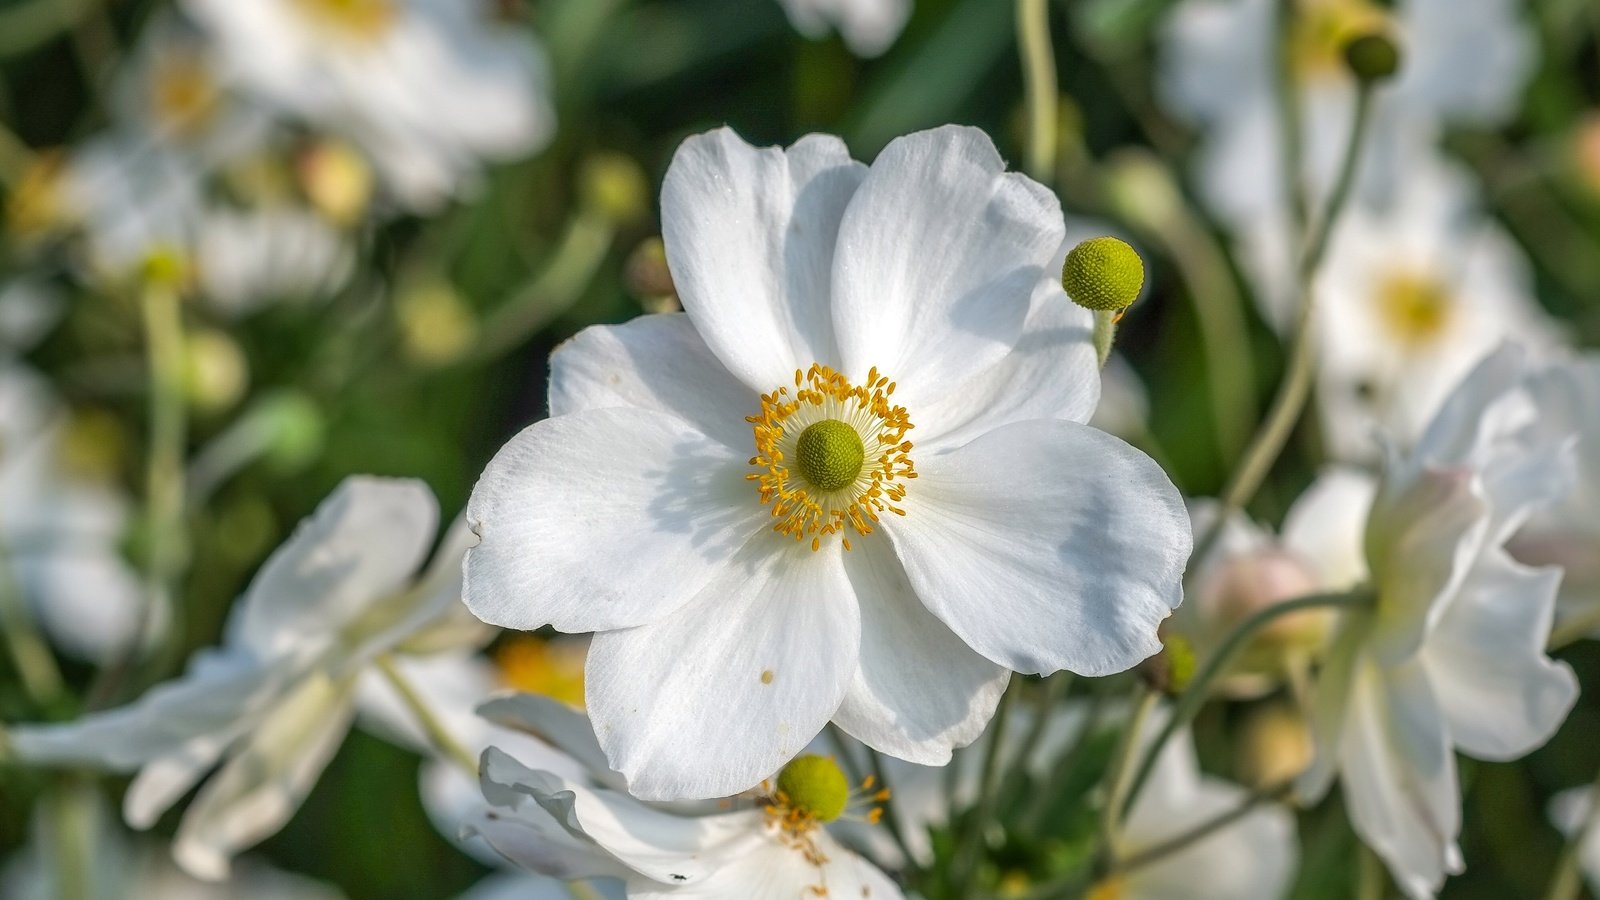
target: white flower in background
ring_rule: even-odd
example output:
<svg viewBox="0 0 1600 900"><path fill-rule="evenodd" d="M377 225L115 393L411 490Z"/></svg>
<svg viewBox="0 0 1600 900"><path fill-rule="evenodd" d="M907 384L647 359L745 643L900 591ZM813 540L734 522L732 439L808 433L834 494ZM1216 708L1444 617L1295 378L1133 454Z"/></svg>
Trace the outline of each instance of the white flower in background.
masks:
<svg viewBox="0 0 1600 900"><path fill-rule="evenodd" d="M74 469L68 440L69 414L41 376L16 362L0 360L0 578L10 582L4 590L17 590L54 645L76 657L102 663L113 659L137 639L143 599L137 577L121 555L120 546L128 519L128 501L109 475Z"/></svg>
<svg viewBox="0 0 1600 900"><path fill-rule="evenodd" d="M1298 0L1289 50L1290 70L1302 110L1304 148L1312 196L1321 199L1334 182L1353 116L1357 84L1343 64L1343 43L1358 32L1388 25L1396 30L1404 61L1395 82L1382 86L1361 177L1360 196L1380 201L1408 178L1405 155L1434 144L1444 123L1493 125L1515 113L1536 60L1530 25L1518 0L1400 0L1391 13L1370 0ZM1289 219L1278 127L1275 0L1190 0L1176 5L1161 34L1160 87L1169 108L1205 128L1199 163L1202 190L1213 211L1236 229L1267 231L1281 228Z"/></svg>
<svg viewBox="0 0 1600 900"><path fill-rule="evenodd" d="M139 40L112 84L113 111L124 129L141 136L157 150L185 154L192 164L204 170L238 158L259 147L268 136L272 123L265 111L235 95L227 87L204 35L177 16L161 15L142 29Z"/></svg>
<svg viewBox="0 0 1600 900"><path fill-rule="evenodd" d="M780 0L794 28L810 39L819 39L836 28L851 52L860 57L876 57L886 51L900 35L912 11L912 0Z"/></svg>
<svg viewBox="0 0 1600 900"><path fill-rule="evenodd" d="M886 875L835 839L826 826L873 800L873 792L853 793L838 764L823 756L802 756L783 768L761 797L739 798L689 811L649 805L606 783L610 770L597 769L599 782L536 770L497 748L488 749L481 760L481 788L489 806L469 828L508 859L531 870L567 879L596 877L621 880L633 900L668 897L775 898L808 896L901 898L901 891ZM540 734L565 733L580 758L603 759L590 731L572 726L584 721L582 715L545 697L521 695L491 701L482 711L503 724Z"/></svg>
<svg viewBox="0 0 1600 900"><path fill-rule="evenodd" d="M1542 427L1554 434L1576 435L1577 481L1550 504L1534 512L1508 545L1513 557L1530 565L1560 565L1564 571L1558 596L1557 619L1563 623L1571 621L1594 623L1591 634L1600 633L1600 518L1600 415L1600 356L1590 354L1567 366L1571 379L1560 393L1552 392L1540 409Z"/></svg>
<svg viewBox="0 0 1600 900"><path fill-rule="evenodd" d="M322 217L301 208L271 205L249 210L236 210L219 207L207 212L196 237L194 260L200 294L221 312L231 316L247 315L273 302L323 298L341 288L353 271L353 253L345 237Z"/></svg>
<svg viewBox="0 0 1600 900"><path fill-rule="evenodd" d="M372 158L389 190L406 206L425 211L470 188L483 161L518 159L542 147L551 137L555 122L543 56L530 34L491 22L488 4L467 0L186 0L185 7L216 41L215 54L231 85L278 110L350 139Z"/></svg>
<svg viewBox="0 0 1600 900"><path fill-rule="evenodd" d="M85 802L72 813L88 817L92 865L78 873L86 892L74 895L60 881L59 852L55 843L60 832L60 813L47 802L40 804L34 816L33 840L0 869L0 895L12 900L54 900L73 895L82 900L339 900L343 895L335 888L303 876L275 869L262 860L246 858L239 861L227 882L200 882L177 868L157 842L132 840L109 815L99 794L78 793L73 796Z"/></svg>
<svg viewBox="0 0 1600 900"><path fill-rule="evenodd" d="M61 289L32 275L22 275L0 283L0 357L12 353L19 353L32 348L59 322L65 312L67 301Z"/></svg>
<svg viewBox="0 0 1600 900"><path fill-rule="evenodd" d="M420 481L349 477L263 566L230 616L222 648L199 653L182 678L157 686L133 704L59 725L21 725L10 728L13 748L21 760L42 764L90 765L137 773L124 799L124 816L132 826L145 829L219 763L183 816L174 845L174 858L192 875L211 880L226 878L232 854L276 832L293 814L345 736L355 712L355 692L362 674L380 653L437 651L482 639L460 611L458 570L466 529L451 529L427 571L414 577L435 539L438 511L431 493Z"/></svg>
<svg viewBox="0 0 1600 900"><path fill-rule="evenodd" d="M1336 456L1347 459L1374 458L1378 447L1373 434L1380 430L1406 447L1415 441L1449 392L1479 360L1508 338L1531 348L1551 348L1561 341L1557 327L1535 300L1532 274L1522 254L1505 230L1475 207L1474 190L1466 174L1438 160L1412 167L1388 208L1380 211L1369 205L1351 208L1337 226L1317 282L1318 396L1325 442Z"/></svg>
<svg viewBox="0 0 1600 900"><path fill-rule="evenodd" d="M1595 793L1592 788L1575 788L1564 791L1552 798L1548 810L1549 818L1569 840L1578 838L1585 825L1593 815ZM1600 829L1592 829L1584 838L1578 849L1578 864L1591 892L1600 893Z"/></svg>
<svg viewBox="0 0 1600 900"><path fill-rule="evenodd" d="M186 251L190 247L201 210L201 188L198 171L187 160L128 132L106 132L71 150L59 187L61 215L81 234L84 274L91 280L119 281L133 276L154 254Z"/></svg>
<svg viewBox="0 0 1600 900"><path fill-rule="evenodd" d="M1390 453L1363 534L1374 606L1348 610L1316 685L1313 722L1318 753L1300 788L1307 796L1319 796L1338 775L1355 831L1378 853L1408 897L1430 898L1447 876L1463 869L1459 846L1461 802L1453 749L1487 760L1514 760L1542 744L1556 730L1577 696L1577 683L1569 667L1545 656L1561 570L1531 568L1511 559L1504 542L1533 510L1559 496L1569 485L1571 439L1553 435L1539 422L1539 401L1571 378L1563 369L1532 370L1517 347L1508 345L1485 359L1451 395L1412 454Z"/></svg>
<svg viewBox="0 0 1600 900"><path fill-rule="evenodd" d="M909 760L940 765L984 728L1011 671L1101 674L1124 670L1157 651L1156 626L1178 602L1190 538L1181 499L1160 467L1119 440L1084 425L1099 393L1088 312L1068 302L1048 265L1062 242L1062 216L1055 195L1005 166L982 131L950 126L894 140L868 170L834 137L811 135L787 149L753 149L726 128L687 140L667 173L662 201L665 248L685 311L584 331L552 356L551 418L530 426L499 451L474 490L467 516L482 541L467 554L466 603L483 620L510 628L596 632L587 663L587 706L612 765L644 799L723 797L752 787L803 748L830 719L871 746Z"/></svg>

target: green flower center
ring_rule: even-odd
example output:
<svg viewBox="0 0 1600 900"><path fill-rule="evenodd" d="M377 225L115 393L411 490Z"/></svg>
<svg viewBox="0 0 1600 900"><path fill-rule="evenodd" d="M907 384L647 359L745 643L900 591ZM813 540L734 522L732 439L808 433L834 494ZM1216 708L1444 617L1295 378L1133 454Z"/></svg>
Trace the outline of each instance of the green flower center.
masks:
<svg viewBox="0 0 1600 900"><path fill-rule="evenodd" d="M789 809L802 813L818 822L827 823L838 819L848 807L850 793L848 781L838 764L828 757L817 755L804 755L793 760L778 774L777 783L780 802Z"/></svg>
<svg viewBox="0 0 1600 900"><path fill-rule="evenodd" d="M821 491L830 492L842 489L854 483L862 471L865 458L864 444L858 432L847 423L834 419L817 421L803 430L798 439L796 447L796 468L807 481Z"/></svg>

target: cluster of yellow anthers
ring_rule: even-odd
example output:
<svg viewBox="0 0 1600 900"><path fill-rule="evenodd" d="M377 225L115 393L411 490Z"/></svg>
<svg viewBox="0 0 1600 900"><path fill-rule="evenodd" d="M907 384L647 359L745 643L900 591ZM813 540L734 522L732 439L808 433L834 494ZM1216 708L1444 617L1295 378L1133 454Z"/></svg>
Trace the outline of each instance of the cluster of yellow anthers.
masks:
<svg viewBox="0 0 1600 900"><path fill-rule="evenodd" d="M888 788L876 788L876 777L868 774L858 789L852 791L841 768L831 757L807 754L796 758L779 773L776 785L764 781L761 790L766 799L764 809L769 827L775 830L780 841L802 853L809 862L820 867L828 861L811 838L812 832L821 825L843 818L850 818L876 825L882 819L883 809L877 805L890 799Z"/></svg>
<svg viewBox="0 0 1600 900"><path fill-rule="evenodd" d="M905 408L890 403L896 385L874 367L859 386L828 366L814 363L807 371L796 370L793 391L785 386L761 397L761 414L745 419L752 425L757 453L748 463L760 470L745 477L757 483L761 502L772 507L771 515L779 521L773 529L798 541L810 538L813 551L819 550L823 538L852 529L861 536L869 535L885 510L903 516L904 510L896 505L906 495L903 481L917 477L905 435L913 426ZM846 551L851 548L849 538L841 538Z"/></svg>

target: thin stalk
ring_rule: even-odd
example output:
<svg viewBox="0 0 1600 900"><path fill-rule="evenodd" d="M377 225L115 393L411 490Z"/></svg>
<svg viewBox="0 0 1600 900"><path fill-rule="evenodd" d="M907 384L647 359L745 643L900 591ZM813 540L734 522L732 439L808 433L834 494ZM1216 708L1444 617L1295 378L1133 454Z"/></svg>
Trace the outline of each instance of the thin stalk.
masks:
<svg viewBox="0 0 1600 900"><path fill-rule="evenodd" d="M1036 794L1032 804L1021 818L1020 825L1025 832L1034 833L1040 828L1055 799L1060 796L1077 770L1088 750L1090 740L1097 730L1106 710L1107 694L1102 689L1092 693L1082 728L1075 744L1053 768L1043 788Z"/></svg>
<svg viewBox="0 0 1600 900"><path fill-rule="evenodd" d="M1054 182L1057 154L1059 100L1057 84L1057 71L1050 34L1047 0L1017 0L1017 32L1023 67L1023 75L1028 115L1028 135L1024 168L1031 177L1047 185Z"/></svg>
<svg viewBox="0 0 1600 900"><path fill-rule="evenodd" d="M1153 863L1185 849L1242 818L1264 803L1276 801L1288 795L1294 786L1291 781L1253 792L1237 805L1168 839L1113 863L1112 873L1125 873Z"/></svg>
<svg viewBox="0 0 1600 900"><path fill-rule="evenodd" d="M1340 214L1348 200L1371 118L1373 90L1371 82L1363 82L1358 93L1355 115L1336 185L1320 218L1310 231L1297 269L1298 319L1291 346L1287 373L1262 424L1222 494L1218 516L1196 544L1192 558L1203 559L1218 540L1227 521L1253 497L1280 454L1308 400L1315 375L1316 358L1314 332L1315 309L1313 281L1325 255L1329 240Z"/></svg>
<svg viewBox="0 0 1600 900"><path fill-rule="evenodd" d="M1545 895L1545 900L1577 900L1581 887L1580 856L1583 846L1600 826L1600 774L1598 774L1591 788L1590 800L1591 806L1579 829L1571 835L1556 865L1550 885Z"/></svg>
<svg viewBox="0 0 1600 900"><path fill-rule="evenodd" d="M77 775L66 775L50 794L50 821L52 832L49 844L54 871L54 887L60 900L90 900L96 893L93 877L96 835L96 819L93 808L92 786L86 783Z"/></svg>
<svg viewBox="0 0 1600 900"><path fill-rule="evenodd" d="M404 675L400 672L389 655L383 654L374 659L376 666L423 730L436 751L459 766L474 779L478 776L479 766L472 754L451 735L446 727L441 723Z"/></svg>
<svg viewBox="0 0 1600 900"><path fill-rule="evenodd" d="M1149 777L1164 745L1177 732L1191 723L1207 699L1212 685L1224 672L1257 632L1280 617L1310 608L1363 606L1372 602L1368 591L1359 589L1348 593L1309 595L1262 609L1240 623L1206 661L1174 704L1167 722L1146 750L1125 802L1130 805Z"/></svg>
<svg viewBox="0 0 1600 900"><path fill-rule="evenodd" d="M1387 879L1382 862L1371 848L1358 840L1359 850L1358 874L1355 889L1356 900L1383 900L1386 890Z"/></svg>
<svg viewBox="0 0 1600 900"><path fill-rule="evenodd" d="M884 818L883 825L889 832L891 837L904 857L906 870L910 873L914 873L920 868L917 860L910 848L906 830L898 812L896 800L891 784L887 778L881 755L872 747L863 745L866 752L871 775L877 787L889 791L888 798L883 802Z"/></svg>
<svg viewBox="0 0 1600 900"><path fill-rule="evenodd" d="M1139 755L1140 737L1159 700L1159 694L1140 685L1138 700L1121 736L1106 776L1108 787L1106 799L1101 811L1100 824L1100 844L1106 853L1115 856L1117 838L1122 818L1127 814L1123 806L1131 804L1133 761Z"/></svg>
<svg viewBox="0 0 1600 900"><path fill-rule="evenodd" d="M587 288L612 245L614 230L610 222L598 214L581 212L572 218L549 265L486 318L482 325L480 342L470 358L478 362L491 361L514 349L572 306Z"/></svg>
<svg viewBox="0 0 1600 900"><path fill-rule="evenodd" d="M972 882L976 874L978 854L984 841L984 834L994 814L999 791L999 763L1011 708L1015 701L1017 677L1013 675L1002 696L996 713L990 725L991 738L985 753L976 808L971 811L959 837L951 867L951 883L955 890L955 896L970 896Z"/></svg>
<svg viewBox="0 0 1600 900"><path fill-rule="evenodd" d="M1304 235L1310 215L1310 206L1304 172L1305 157L1303 120L1297 79L1293 70L1294 62L1291 55L1293 44L1293 31L1297 14L1295 0L1276 0L1274 21L1276 57L1274 87L1282 155L1284 186L1289 202L1291 219L1297 235Z"/></svg>
<svg viewBox="0 0 1600 900"><path fill-rule="evenodd" d="M1034 692L1032 714L1032 720L1015 757L1016 762L1007 774L1002 785L1001 796L1010 799L1022 785L1027 773L1030 761L1040 745L1050 720L1050 715L1055 706L1068 692L1074 679L1073 672L1061 671L1045 679L1042 685Z"/></svg>
<svg viewBox="0 0 1600 900"><path fill-rule="evenodd" d="M148 364L149 418L145 508L148 549L145 577L145 597L126 648L99 675L89 691L88 708L99 709L115 702L134 666L150 646L149 628L157 621L176 629L181 617L174 615L176 586L188 554L185 526L185 488L184 449L188 435L184 389L185 350L180 296L169 278L149 277L144 284L141 308Z"/></svg>
<svg viewBox="0 0 1600 900"><path fill-rule="evenodd" d="M39 630L12 570L8 556L0 553L0 629L24 689L36 706L43 706L61 695L64 683L57 661Z"/></svg>

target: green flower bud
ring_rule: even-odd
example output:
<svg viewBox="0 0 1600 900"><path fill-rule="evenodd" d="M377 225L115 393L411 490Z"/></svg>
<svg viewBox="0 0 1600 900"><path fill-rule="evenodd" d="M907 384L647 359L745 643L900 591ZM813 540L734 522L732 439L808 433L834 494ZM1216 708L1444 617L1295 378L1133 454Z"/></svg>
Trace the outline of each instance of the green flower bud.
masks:
<svg viewBox="0 0 1600 900"><path fill-rule="evenodd" d="M850 790L848 780L837 763L828 757L817 755L803 755L792 760L778 775L777 786L780 801L789 808L805 814L819 822L827 823L838 819L845 811L849 803Z"/></svg>
<svg viewBox="0 0 1600 900"><path fill-rule="evenodd" d="M1062 286L1071 300L1079 305L1094 310L1113 311L1125 309L1137 299L1144 283L1144 267L1138 253L1125 242L1113 237L1097 237L1082 242L1068 253L1062 272Z"/></svg>
<svg viewBox="0 0 1600 900"><path fill-rule="evenodd" d="M1344 45L1344 59L1350 71L1359 79L1365 82L1378 82L1392 78L1399 70L1401 62L1400 49L1394 39L1382 32L1369 32L1352 38Z"/></svg>

